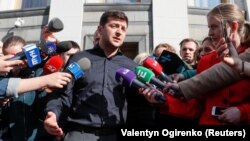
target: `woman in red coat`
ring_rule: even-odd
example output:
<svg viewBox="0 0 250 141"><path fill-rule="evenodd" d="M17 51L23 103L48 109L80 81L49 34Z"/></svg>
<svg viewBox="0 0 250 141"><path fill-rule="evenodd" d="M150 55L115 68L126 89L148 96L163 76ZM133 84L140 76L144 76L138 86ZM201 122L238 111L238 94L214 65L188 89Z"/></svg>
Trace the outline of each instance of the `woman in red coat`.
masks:
<svg viewBox="0 0 250 141"><path fill-rule="evenodd" d="M200 124L205 125L213 125L236 124L249 124L250 120L249 116L250 110L250 79L248 78L235 83L231 85L217 90L210 93L206 95L205 109L200 119ZM227 35L228 33L228 42L232 42L238 53L244 52L246 48L248 48L250 41L249 35L245 34L249 29L249 24L245 22L244 17L243 11L235 5L231 4L224 4L219 5L214 8L208 13L207 18L209 30L209 35L213 40L217 47L226 43L225 39L222 39L223 35L222 28L221 24L225 24ZM198 64L197 73L204 71L216 63L221 62L216 52L215 52L203 57ZM219 116L212 115L213 106L222 107L226 107Z"/></svg>

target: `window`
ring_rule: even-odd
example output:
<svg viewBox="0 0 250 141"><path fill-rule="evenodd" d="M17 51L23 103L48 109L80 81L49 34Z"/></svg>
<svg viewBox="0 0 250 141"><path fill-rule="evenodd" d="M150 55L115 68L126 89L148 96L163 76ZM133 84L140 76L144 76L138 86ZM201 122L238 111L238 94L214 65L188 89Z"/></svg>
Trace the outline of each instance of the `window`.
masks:
<svg viewBox="0 0 250 141"><path fill-rule="evenodd" d="M131 4L142 3L146 3L144 2L148 3L150 1L148 0L85 0L85 3L109 3L118 4L116 3L123 4Z"/></svg>
<svg viewBox="0 0 250 141"><path fill-rule="evenodd" d="M220 2L221 4L221 0L188 0L188 5L189 7L204 8L210 9L215 6L219 4Z"/></svg>
<svg viewBox="0 0 250 141"><path fill-rule="evenodd" d="M0 11L13 10L17 10L22 9L31 8L46 7L50 5L50 0L0 0Z"/></svg>
<svg viewBox="0 0 250 141"><path fill-rule="evenodd" d="M22 0L22 9L29 8L46 7L50 5L50 0Z"/></svg>

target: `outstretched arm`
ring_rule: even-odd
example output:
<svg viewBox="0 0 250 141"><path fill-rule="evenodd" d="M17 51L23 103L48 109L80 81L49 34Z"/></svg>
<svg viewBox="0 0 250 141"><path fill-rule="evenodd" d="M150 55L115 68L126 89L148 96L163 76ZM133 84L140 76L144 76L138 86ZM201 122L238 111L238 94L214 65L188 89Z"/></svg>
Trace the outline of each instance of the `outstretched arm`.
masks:
<svg viewBox="0 0 250 141"><path fill-rule="evenodd" d="M30 78L26 79L14 78L10 78L8 84L6 92L6 97L11 97L13 96L18 97L18 94L21 94L25 92L36 90L47 87L52 88L61 88L69 82L70 82L71 78L71 75L67 73L61 72L57 72L51 74L38 77Z"/></svg>

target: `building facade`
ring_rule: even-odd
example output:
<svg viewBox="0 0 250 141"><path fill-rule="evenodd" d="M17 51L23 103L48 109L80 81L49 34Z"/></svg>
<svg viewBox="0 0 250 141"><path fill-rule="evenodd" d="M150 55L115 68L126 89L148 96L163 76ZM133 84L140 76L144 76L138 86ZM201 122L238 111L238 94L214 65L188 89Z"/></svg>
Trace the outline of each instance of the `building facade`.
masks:
<svg viewBox="0 0 250 141"><path fill-rule="evenodd" d="M151 52L156 45L160 43L168 43L174 46L178 52L179 48L179 43L183 38L190 37L200 41L207 35L208 31L206 19L206 15L210 8L222 2L234 3L240 6L245 11L247 21L249 18L248 8L249 9L250 0L177 0L173 1L153 0L75 0L71 1L67 0L60 0L60 2L56 0L0 0L0 38L3 40L12 35L19 35L25 38L29 42L39 42L43 26L47 24L50 19L57 17L63 21L64 25L63 31L56 33L56 37L60 40L73 40L81 44L82 50L92 48L93 46L93 34L97 28L100 16L105 11L111 9L118 9L124 11L127 15L129 19L129 26L126 38L122 48L125 54L132 58L141 52ZM19 27L15 27L15 22L19 20L23 24Z"/></svg>

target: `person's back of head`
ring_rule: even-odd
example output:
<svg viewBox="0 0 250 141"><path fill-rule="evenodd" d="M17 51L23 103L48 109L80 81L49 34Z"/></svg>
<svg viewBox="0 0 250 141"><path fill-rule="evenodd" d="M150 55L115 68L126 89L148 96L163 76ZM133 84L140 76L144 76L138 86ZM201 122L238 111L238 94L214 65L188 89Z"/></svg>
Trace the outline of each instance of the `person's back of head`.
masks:
<svg viewBox="0 0 250 141"><path fill-rule="evenodd" d="M162 44L158 44L153 51L153 55L156 57L160 57L161 54L163 50L165 50L169 51L173 53L176 53L176 51L174 47L167 43L160 43Z"/></svg>
<svg viewBox="0 0 250 141"><path fill-rule="evenodd" d="M77 52L81 51L80 50L80 45L76 42L72 40L69 40L69 41L72 45L70 49L67 51L60 54L62 58L64 61L64 65L66 65L70 57Z"/></svg>
<svg viewBox="0 0 250 141"><path fill-rule="evenodd" d="M80 50L80 45L76 42L72 40L68 41L71 42L72 46L72 48L74 48Z"/></svg>
<svg viewBox="0 0 250 141"><path fill-rule="evenodd" d="M146 52L142 52L144 53L139 53L134 59L133 61L137 64L140 65L142 65L144 60L148 57L150 56L150 54Z"/></svg>

